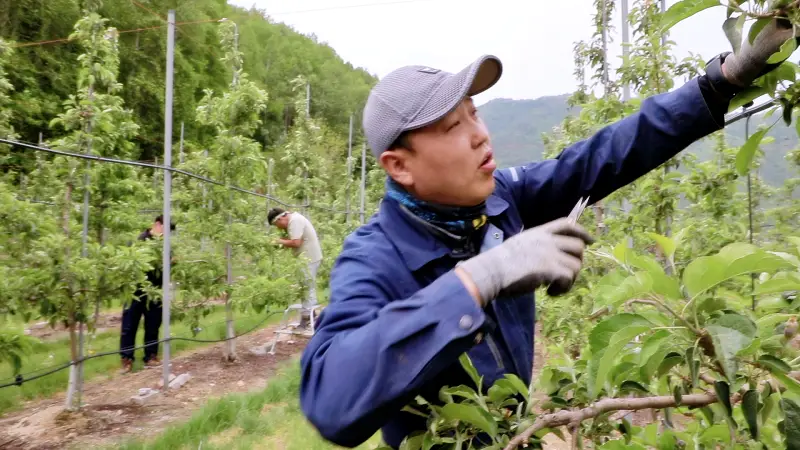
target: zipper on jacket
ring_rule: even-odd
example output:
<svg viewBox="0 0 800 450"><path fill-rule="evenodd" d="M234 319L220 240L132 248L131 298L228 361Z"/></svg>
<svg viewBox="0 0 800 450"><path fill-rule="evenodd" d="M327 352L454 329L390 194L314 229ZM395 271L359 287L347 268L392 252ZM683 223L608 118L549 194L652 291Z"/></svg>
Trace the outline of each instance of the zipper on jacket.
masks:
<svg viewBox="0 0 800 450"><path fill-rule="evenodd" d="M487 333L486 338L487 345L489 346L490 350L494 357L497 364L500 369L504 369L504 365L499 351L494 340L491 335Z"/></svg>

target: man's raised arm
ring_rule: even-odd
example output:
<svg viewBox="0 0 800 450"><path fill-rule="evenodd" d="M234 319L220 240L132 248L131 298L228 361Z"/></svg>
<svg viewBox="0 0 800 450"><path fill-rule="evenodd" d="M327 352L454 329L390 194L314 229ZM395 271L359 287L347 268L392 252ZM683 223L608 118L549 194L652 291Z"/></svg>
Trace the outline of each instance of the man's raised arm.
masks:
<svg viewBox="0 0 800 450"><path fill-rule="evenodd" d="M688 82L676 90L646 98L638 112L605 127L589 138L566 148L557 158L503 170L496 174L499 188L509 190L516 202L526 227L531 227L566 215L581 197L590 197L590 203L595 203L658 167L699 139L721 129L724 125L724 116L733 97L757 78L775 69L780 63L766 64L767 59L780 48L781 44L793 36L793 30L774 20L761 31L752 46L745 40L739 54L725 53L716 57L707 65L705 74Z"/></svg>

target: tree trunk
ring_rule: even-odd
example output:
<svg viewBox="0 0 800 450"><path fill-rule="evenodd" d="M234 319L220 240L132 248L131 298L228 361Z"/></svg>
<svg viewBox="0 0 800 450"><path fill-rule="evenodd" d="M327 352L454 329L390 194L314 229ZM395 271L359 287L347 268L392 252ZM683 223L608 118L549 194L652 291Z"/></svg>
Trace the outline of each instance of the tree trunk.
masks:
<svg viewBox="0 0 800 450"><path fill-rule="evenodd" d="M235 332L233 320L233 311L230 296L230 290L233 283L232 266L232 247L230 242L226 242L225 250L227 267L226 273L226 277L229 291L226 294L225 309L226 307L226 337L227 339L225 347L225 357L227 361L232 362L237 359L236 351ZM228 217L228 232L230 232L230 226L232 222L232 218L229 212Z"/></svg>
<svg viewBox="0 0 800 450"><path fill-rule="evenodd" d="M65 404L65 409L69 411L74 411L80 408L80 404L77 402L80 371L77 364L70 365L68 387ZM79 359L78 338L76 331L76 321L74 311L70 314L69 321L69 331L70 341L71 359L73 362Z"/></svg>
<svg viewBox="0 0 800 450"><path fill-rule="evenodd" d="M70 234L70 221L71 217L70 213L72 201L73 186L72 179L67 182L65 193L65 203L62 215L62 229L66 237L67 241L65 248L65 256L62 277L69 290L68 295L68 301L74 300L74 290L68 266L71 254L69 242ZM79 374L78 367L73 364L70 368L68 387L65 403L65 410L72 411L77 409L75 403L75 396L77 389ZM71 311L68 318L68 325L70 340L71 359L74 363L78 358L78 341L75 330L75 316L74 307L71 307Z"/></svg>

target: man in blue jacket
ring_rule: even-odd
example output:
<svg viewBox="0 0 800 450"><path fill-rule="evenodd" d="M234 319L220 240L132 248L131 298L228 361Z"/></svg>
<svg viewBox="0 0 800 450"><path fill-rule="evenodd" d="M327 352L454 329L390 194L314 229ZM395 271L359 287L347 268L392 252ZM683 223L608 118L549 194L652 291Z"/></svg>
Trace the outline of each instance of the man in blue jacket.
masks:
<svg viewBox="0 0 800 450"><path fill-rule="evenodd" d="M656 168L695 141L722 128L729 101L753 80L778 66L765 63L792 34L792 29L772 22L751 46L746 40L738 54L725 53L709 61L705 74L672 91L643 100L640 111L606 127L590 138L566 148L557 158L496 171L488 131L477 114L471 97L495 85L503 70L499 59L485 55L456 74L424 66L405 66L387 75L372 89L363 114L363 125L368 144L387 174L387 191L378 213L346 239L330 276L330 304L321 315L317 331L302 355L301 408L323 437L341 446L356 447L382 428L384 441L395 449L407 435L426 428L425 419L400 410L418 395L436 403L440 387L472 383L457 360L466 351L488 387L505 373L517 374L526 384L531 382L535 312L533 290L544 285L553 296L569 290L581 267L583 250L593 240L582 228L563 219L582 196L600 200Z"/></svg>

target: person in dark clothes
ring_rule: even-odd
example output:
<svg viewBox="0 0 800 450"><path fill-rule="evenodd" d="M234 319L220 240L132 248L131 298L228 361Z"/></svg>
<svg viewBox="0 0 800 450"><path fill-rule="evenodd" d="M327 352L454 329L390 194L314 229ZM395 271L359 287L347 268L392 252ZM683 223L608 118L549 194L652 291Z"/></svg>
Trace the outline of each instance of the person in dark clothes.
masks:
<svg viewBox="0 0 800 450"><path fill-rule="evenodd" d="M122 372L127 373L131 371L134 358L134 351L136 335L141 317L144 316L144 337L145 347L143 360L146 367L157 367L160 363L158 356L158 337L162 319L162 302L158 300L149 301L147 294L141 286L138 286L130 303L123 308L120 341L120 350L122 362ZM138 240L143 241L163 236L163 216L159 215L155 219L153 225L139 235ZM158 260L154 269L146 273L147 280L155 288L163 288L162 268ZM175 231L175 224L171 223L170 229Z"/></svg>

